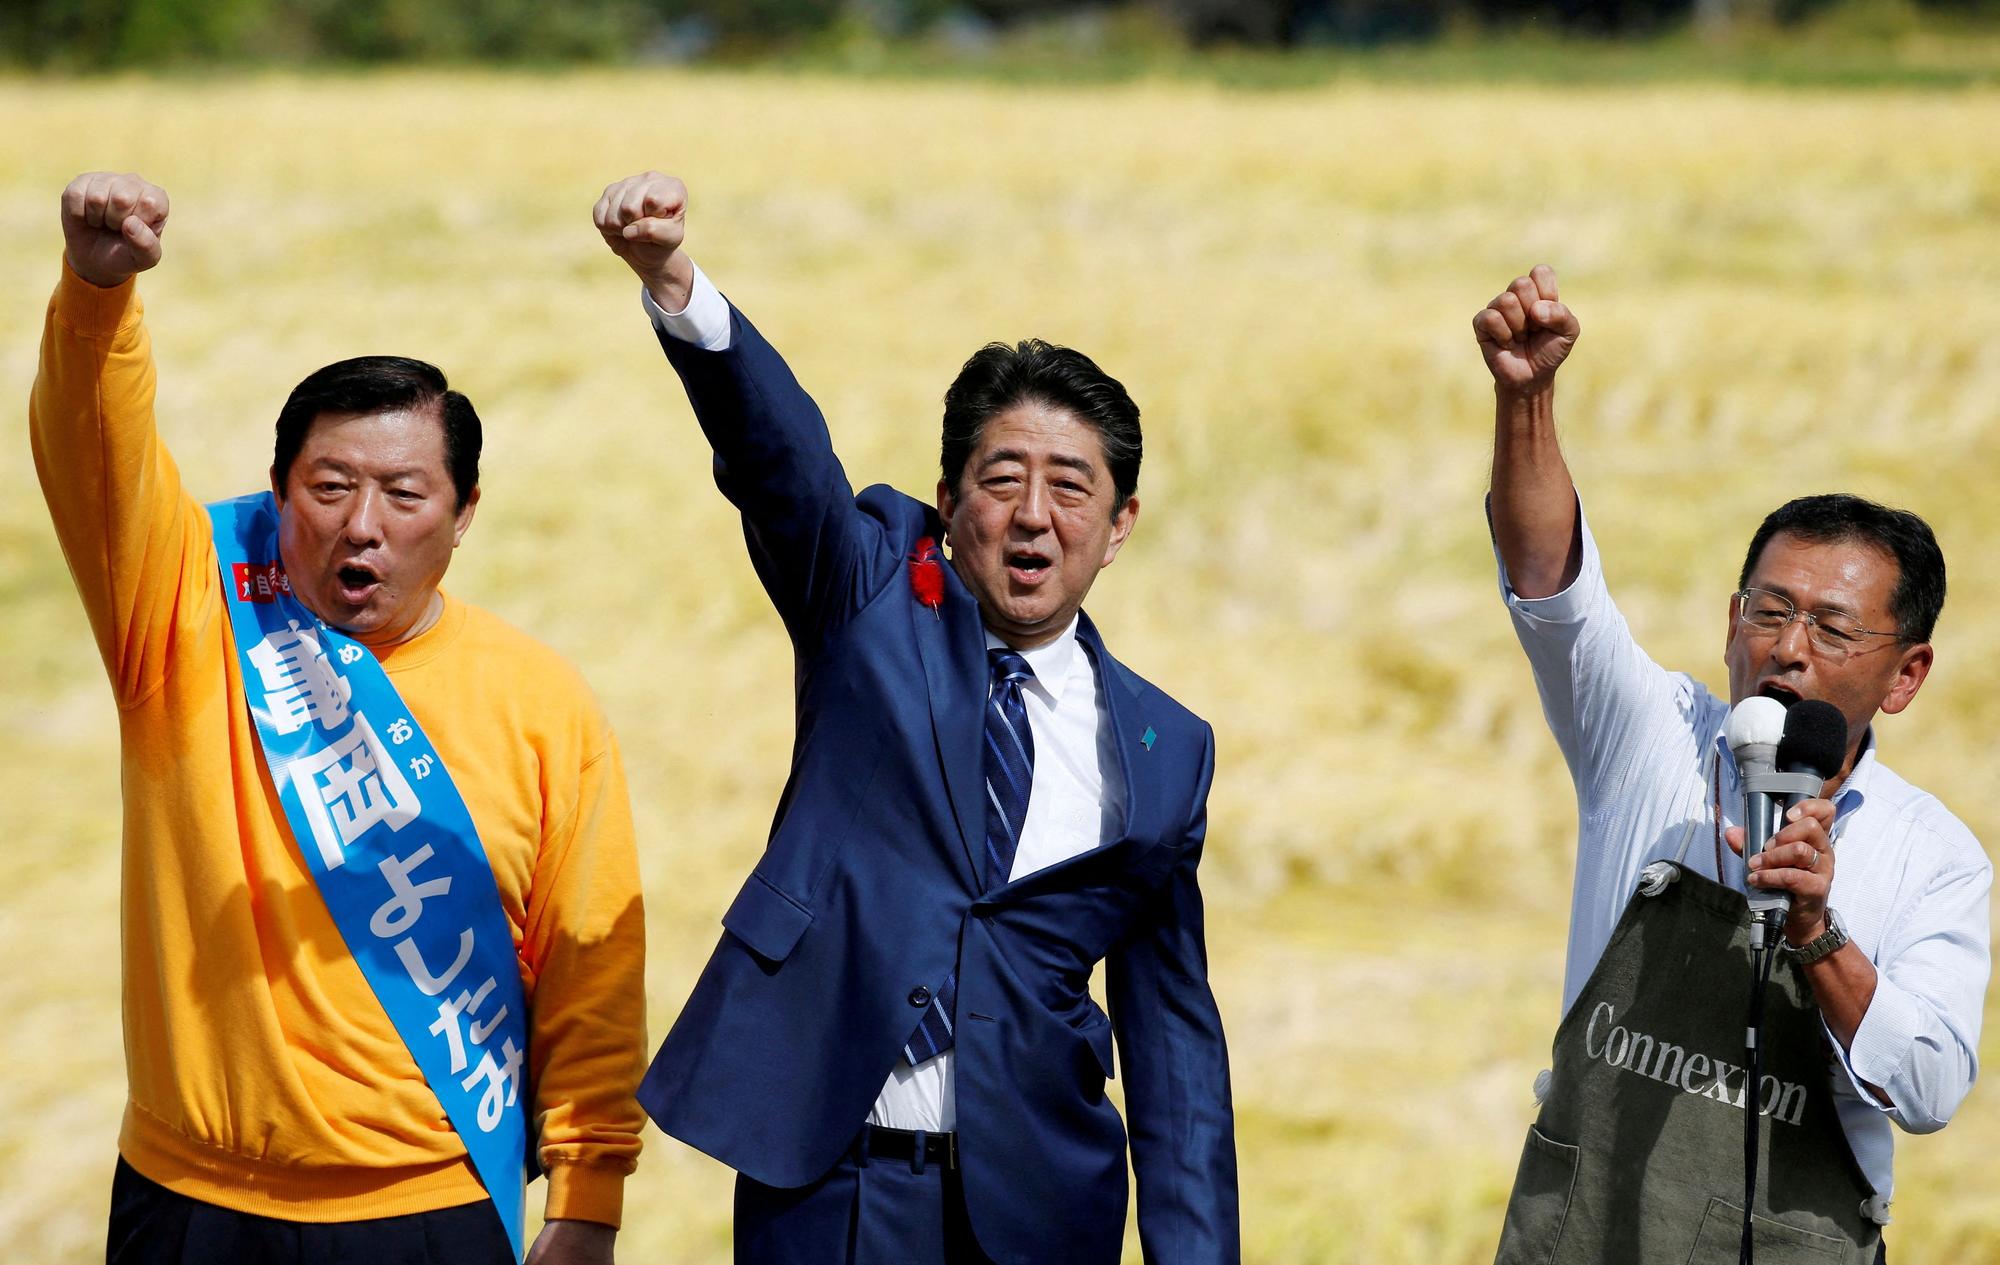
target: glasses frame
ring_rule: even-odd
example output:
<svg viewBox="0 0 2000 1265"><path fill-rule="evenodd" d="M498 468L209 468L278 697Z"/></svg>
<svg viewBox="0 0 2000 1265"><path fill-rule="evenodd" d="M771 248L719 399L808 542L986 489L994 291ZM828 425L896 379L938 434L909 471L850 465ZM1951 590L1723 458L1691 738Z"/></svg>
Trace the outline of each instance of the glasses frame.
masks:
<svg viewBox="0 0 2000 1265"><path fill-rule="evenodd" d="M1731 597L1736 605L1736 619L1746 628L1761 635L1779 636L1796 620L1803 619L1807 626L1808 643L1825 657L1841 661L1863 650L1860 639L1870 637L1888 637L1900 642L1911 640L1898 631L1871 630L1857 627L1854 641L1841 640L1829 645L1822 637L1845 637L1821 626L1822 613L1799 608L1792 600L1780 593L1752 586L1737 590ZM1783 622L1775 628L1762 627L1749 617L1749 599L1754 595L1764 597L1784 606L1790 613ZM1853 618L1844 613L1828 611L1824 614L1836 614L1845 619Z"/></svg>

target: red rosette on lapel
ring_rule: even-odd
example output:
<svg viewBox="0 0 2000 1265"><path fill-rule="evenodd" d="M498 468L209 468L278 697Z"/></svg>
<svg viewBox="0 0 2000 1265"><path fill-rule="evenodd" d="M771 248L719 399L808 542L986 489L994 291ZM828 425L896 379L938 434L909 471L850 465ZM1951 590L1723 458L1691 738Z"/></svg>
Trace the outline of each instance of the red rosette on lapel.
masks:
<svg viewBox="0 0 2000 1265"><path fill-rule="evenodd" d="M929 608L936 614L941 606L944 594L944 582L941 559L935 538L926 536L916 540L909 562L909 583L913 595L919 603Z"/></svg>

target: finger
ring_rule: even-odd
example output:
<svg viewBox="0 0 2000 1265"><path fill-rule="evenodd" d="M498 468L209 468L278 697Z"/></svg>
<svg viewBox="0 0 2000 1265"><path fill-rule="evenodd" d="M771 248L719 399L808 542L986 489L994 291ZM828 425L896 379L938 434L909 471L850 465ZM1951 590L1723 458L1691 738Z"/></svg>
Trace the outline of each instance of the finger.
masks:
<svg viewBox="0 0 2000 1265"><path fill-rule="evenodd" d="M1535 287L1538 297L1543 300L1553 301L1558 299L1558 295L1555 270L1549 265L1543 264L1534 266L1529 276Z"/></svg>
<svg viewBox="0 0 2000 1265"><path fill-rule="evenodd" d="M107 190L104 205L104 221L107 227L122 225L123 221L134 212L145 189L145 182L134 175L126 174L114 177Z"/></svg>
<svg viewBox="0 0 2000 1265"><path fill-rule="evenodd" d="M1743 854L1745 833L1743 828L1739 826L1726 827L1724 834L1724 838L1729 847L1739 856Z"/></svg>
<svg viewBox="0 0 2000 1265"><path fill-rule="evenodd" d="M628 181L617 202L620 225L627 226L646 217L644 209L646 188L643 180L636 178Z"/></svg>
<svg viewBox="0 0 2000 1265"><path fill-rule="evenodd" d="M1767 851L1783 848L1789 845L1806 845L1817 851L1826 850L1830 845L1824 826L1816 818L1806 818L1787 825L1776 833L1766 847Z"/></svg>
<svg viewBox="0 0 2000 1265"><path fill-rule="evenodd" d="M1530 315L1536 325L1564 338L1574 339L1580 330L1577 320L1567 307L1559 302L1545 299L1537 301L1529 310Z"/></svg>
<svg viewBox="0 0 2000 1265"><path fill-rule="evenodd" d="M1790 808L1786 814L1786 820L1794 823L1807 818L1815 819L1824 825L1830 825L1836 814L1836 808L1830 801L1821 798L1804 801Z"/></svg>
<svg viewBox="0 0 2000 1265"><path fill-rule="evenodd" d="M1524 312L1543 298L1531 277L1522 276L1514 279L1509 288L1509 292L1516 297Z"/></svg>
<svg viewBox="0 0 2000 1265"><path fill-rule="evenodd" d="M108 190L109 173L92 173L84 190L84 222L92 228L103 228L105 223L105 207Z"/></svg>
<svg viewBox="0 0 2000 1265"><path fill-rule="evenodd" d="M160 239L153 228L136 214L127 216L121 227L123 236L138 258L142 269L151 267L159 262L162 254Z"/></svg>
<svg viewBox="0 0 2000 1265"><path fill-rule="evenodd" d="M1506 345L1512 342L1513 333L1505 319L1500 313L1490 307L1479 310L1472 321L1476 336L1481 343L1490 343L1497 347Z"/></svg>
<svg viewBox="0 0 2000 1265"><path fill-rule="evenodd" d="M1519 296L1510 290L1501 294L1489 305L1491 309L1499 313L1506 321L1512 334L1519 335L1526 330L1527 323L1525 309Z"/></svg>
<svg viewBox="0 0 2000 1265"><path fill-rule="evenodd" d="M649 216L679 217L684 213L686 201L686 189L681 181L672 177L660 176L646 183L641 209Z"/></svg>
<svg viewBox="0 0 2000 1265"><path fill-rule="evenodd" d="M66 220L82 221L86 213L86 194L93 174L87 173L74 178L65 188L61 199L62 213Z"/></svg>
<svg viewBox="0 0 2000 1265"><path fill-rule="evenodd" d="M1823 902L1829 885L1822 876L1793 867L1753 870L1746 879L1749 885L1768 890L1781 890L1790 892L1800 901Z"/></svg>
<svg viewBox="0 0 2000 1265"><path fill-rule="evenodd" d="M677 245L681 239L679 220L661 217L647 217L626 225L622 232L623 239L628 242L642 242L669 247Z"/></svg>
<svg viewBox="0 0 2000 1265"><path fill-rule="evenodd" d="M607 186L600 196L593 212L594 222L601 228L615 234L624 224L619 215L619 207L625 192L632 182L632 178L628 177L614 182Z"/></svg>
<svg viewBox="0 0 2000 1265"><path fill-rule="evenodd" d="M1831 871L1827 861L1831 855L1809 842L1796 841L1774 842L1763 851L1749 859L1748 868L1754 871L1772 871L1791 869L1827 878Z"/></svg>
<svg viewBox="0 0 2000 1265"><path fill-rule="evenodd" d="M164 229L170 208L168 196L164 188L145 182L133 212L157 234Z"/></svg>

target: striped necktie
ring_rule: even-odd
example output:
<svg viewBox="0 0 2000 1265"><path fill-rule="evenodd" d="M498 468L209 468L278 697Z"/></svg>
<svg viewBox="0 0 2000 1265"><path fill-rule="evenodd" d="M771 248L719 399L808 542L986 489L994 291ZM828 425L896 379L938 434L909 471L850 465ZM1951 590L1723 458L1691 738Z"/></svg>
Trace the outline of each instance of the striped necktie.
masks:
<svg viewBox="0 0 2000 1265"><path fill-rule="evenodd" d="M1032 784L1034 744L1021 692L1023 683L1034 679L1033 671L1019 652L994 648L988 651L991 683L984 715L984 765L987 805L984 857L984 886L989 891L1008 883L1017 852ZM904 1056L912 1066L950 1049L954 1042L956 965L935 992L904 1048Z"/></svg>

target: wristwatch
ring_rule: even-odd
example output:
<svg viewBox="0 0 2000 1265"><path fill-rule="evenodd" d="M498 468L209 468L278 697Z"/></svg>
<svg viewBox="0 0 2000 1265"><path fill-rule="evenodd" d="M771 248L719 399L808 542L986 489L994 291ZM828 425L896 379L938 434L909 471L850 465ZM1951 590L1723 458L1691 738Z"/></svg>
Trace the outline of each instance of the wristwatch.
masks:
<svg viewBox="0 0 2000 1265"><path fill-rule="evenodd" d="M1795 946L1780 936L1780 942L1785 952L1800 965L1809 965L1826 957L1848 943L1850 938L1835 910L1830 907L1825 910L1826 928L1818 937L1803 945Z"/></svg>

